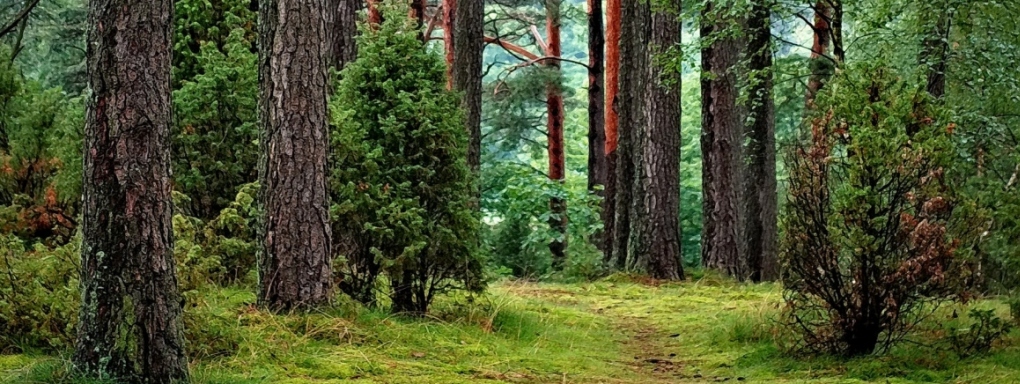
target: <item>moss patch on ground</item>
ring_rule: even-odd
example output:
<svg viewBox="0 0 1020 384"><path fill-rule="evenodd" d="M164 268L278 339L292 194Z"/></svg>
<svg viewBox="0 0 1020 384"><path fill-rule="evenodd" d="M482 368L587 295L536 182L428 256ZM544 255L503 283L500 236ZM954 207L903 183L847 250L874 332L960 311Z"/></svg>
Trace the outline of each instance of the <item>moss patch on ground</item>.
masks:
<svg viewBox="0 0 1020 384"><path fill-rule="evenodd" d="M847 360L825 357L801 358L788 356L780 347L788 336L775 325L780 312L781 292L777 285L742 285L711 276L677 284L662 284L619 274L595 283L569 284L506 282L496 284L483 297L443 299L427 319L409 319L343 302L328 310L307 314L273 315L255 309L251 290L231 288L207 293L188 308L187 325L191 328L192 374L195 383L649 383L724 382L813 383L1020 383L1020 334L1013 332L989 354L964 359L936 346L945 323L966 324L966 308L946 308L936 313L913 340L881 356ZM0 383L85 383L69 378L66 357L23 354L0 356ZM970 304L997 309L1002 317L1008 317L1008 309L995 299Z"/></svg>

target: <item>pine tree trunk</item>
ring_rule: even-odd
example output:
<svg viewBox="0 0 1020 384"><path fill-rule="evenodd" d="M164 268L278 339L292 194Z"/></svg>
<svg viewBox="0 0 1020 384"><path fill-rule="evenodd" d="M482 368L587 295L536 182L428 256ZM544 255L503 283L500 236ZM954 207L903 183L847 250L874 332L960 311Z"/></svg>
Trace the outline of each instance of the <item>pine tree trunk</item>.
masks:
<svg viewBox="0 0 1020 384"><path fill-rule="evenodd" d="M641 225L646 246L635 248L644 251L635 256L643 261L644 267L652 278L668 280L682 280L684 276L682 264L679 211L680 183L679 176L681 137L680 75L678 71L653 62L650 66L649 84L646 98L647 106L648 131L641 145L644 149L643 157L644 209L645 224ZM652 16L651 57L655 58L665 54L672 48L679 47L681 32L679 3L672 9L656 9Z"/></svg>
<svg viewBox="0 0 1020 384"><path fill-rule="evenodd" d="M603 29L603 23L602 0L588 0L588 48L589 52L588 109L588 120L589 124L588 139L589 148L588 169L588 191L604 197L603 191L597 187L606 185L605 125L604 58L605 40ZM596 245L600 248L605 244L601 241L595 241ZM597 238L602 236L597 234Z"/></svg>
<svg viewBox="0 0 1020 384"><path fill-rule="evenodd" d="M601 215L603 222L603 243L604 261L606 265L612 265L615 235L617 178L618 120L616 100L619 88L620 52L620 36L622 27L621 12L621 0L606 0L606 7L605 76L605 143L606 163L605 198L603 202Z"/></svg>
<svg viewBox="0 0 1020 384"><path fill-rule="evenodd" d="M356 58L357 50L355 38L357 34L357 13L361 8L362 0L329 0L329 9L325 14L327 22L327 29L331 41L329 65L336 70L342 70L346 64L351 62Z"/></svg>
<svg viewBox="0 0 1020 384"><path fill-rule="evenodd" d="M259 168L261 188L259 201L263 216L259 231L259 305L277 310L314 306L328 301L331 293L331 236L326 185L328 136L326 102L327 88L326 63L329 53L324 19L320 16L326 8L326 0L263 0L260 9L260 114L262 155Z"/></svg>
<svg viewBox="0 0 1020 384"><path fill-rule="evenodd" d="M549 84L547 94L549 178L561 185L565 180L564 109L564 102L562 94L561 84ZM566 259L567 235L567 226L568 222L566 201L561 198L555 197L550 200L550 225L559 237L550 242L550 250L552 254L552 261L554 269L560 269ZM545 56L559 58L561 54L560 12L561 0L546 0L547 28L547 40L548 50ZM545 65L559 72L561 64L559 60L546 60Z"/></svg>
<svg viewBox="0 0 1020 384"><path fill-rule="evenodd" d="M949 41L951 25L951 17L945 8L938 6L939 1L925 6L921 11L921 22L928 24L923 26L927 31L924 36L921 53L919 57L920 64L927 68L927 91L934 99L940 99L945 95L946 81L946 75L949 51Z"/></svg>
<svg viewBox="0 0 1020 384"><path fill-rule="evenodd" d="M737 78L735 68L739 60L739 43L734 37L720 37L709 46L702 48L702 71L709 75L702 77L702 129L704 224L702 239L702 262L706 267L716 269L739 279L743 279L743 269L738 240L740 224L739 215L740 203L739 199L740 175L742 160L741 153L742 121L737 104ZM718 18L713 2L704 12L701 30L703 38L720 32L728 26L725 20L709 21Z"/></svg>
<svg viewBox="0 0 1020 384"><path fill-rule="evenodd" d="M442 20L444 51L444 58L446 66L447 89L452 90L454 79L453 79L455 55L455 27L456 23L455 20L456 14L457 0L442 0L441 8L443 15Z"/></svg>
<svg viewBox="0 0 1020 384"><path fill-rule="evenodd" d="M811 109L817 94L824 85L825 81L831 76L834 66L831 58L827 56L831 45L831 40L832 32L830 23L832 19L832 9L829 5L829 0L818 0L813 9L815 13L813 29L814 33L813 43L810 58L810 75L807 88L807 94L806 99L807 107Z"/></svg>
<svg viewBox="0 0 1020 384"><path fill-rule="evenodd" d="M453 70L453 88L463 94L463 101L466 112L466 128L469 133L468 164L476 177L480 174L481 151L482 82L482 67L484 43L484 4L480 1L452 0L456 10L454 18L454 32L453 49L454 53Z"/></svg>
<svg viewBox="0 0 1020 384"><path fill-rule="evenodd" d="M173 252L170 145L171 103L171 33L173 2L169 0L92 0L89 4L87 67L89 85L92 91L87 102L83 182L83 234L81 280L82 303L73 361L76 370L93 377L110 376L133 382L156 383L187 382L188 374L182 321L182 299L178 291Z"/></svg>
<svg viewBox="0 0 1020 384"><path fill-rule="evenodd" d="M622 6L621 15L622 24L620 43L620 67L626 69L619 74L619 92L616 99L616 105L619 118L616 179L616 200L613 248L613 255L618 269L627 269L633 261L630 257L631 240L634 235L643 233L643 229L632 226L642 211L643 200L635 198L642 195L643 186L639 175L642 152L640 146L646 125L645 118L645 87L648 74L648 58L647 43L649 36L649 4L645 1L625 1Z"/></svg>
<svg viewBox="0 0 1020 384"><path fill-rule="evenodd" d="M778 237L776 161L775 118L773 91L772 54L770 10L766 0L755 0L747 22L747 33L749 38L747 63L750 75L748 100L749 122L747 133L747 168L744 196L744 250L747 261L749 278L753 281L774 280L779 277L777 246Z"/></svg>

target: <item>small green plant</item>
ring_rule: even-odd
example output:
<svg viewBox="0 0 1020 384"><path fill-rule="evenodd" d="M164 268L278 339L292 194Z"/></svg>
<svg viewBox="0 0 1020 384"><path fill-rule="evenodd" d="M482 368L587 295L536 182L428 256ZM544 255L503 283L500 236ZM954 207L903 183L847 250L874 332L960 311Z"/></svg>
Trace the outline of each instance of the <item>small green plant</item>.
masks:
<svg viewBox="0 0 1020 384"><path fill-rule="evenodd" d="M48 351L60 351L71 346L75 334L80 296L78 289L80 238L76 238L68 244L51 250L40 243L32 247L26 247L23 241L14 236L0 234L0 352L17 352L33 349Z"/></svg>
<svg viewBox="0 0 1020 384"><path fill-rule="evenodd" d="M207 222L197 218L178 214L173 217L173 223L175 239L175 257L180 285L186 296L198 291L208 284L223 286L243 282L249 277L255 266L255 240L254 221L257 216L254 201L258 188L257 182L242 186L229 206L222 209L219 215ZM175 192L175 200L189 201L186 195Z"/></svg>
<svg viewBox="0 0 1020 384"><path fill-rule="evenodd" d="M951 349L961 357L967 357L975 355L988 353L996 343L1000 341L1013 330L1014 325L996 315L994 309L981 309L975 308L970 310L969 317L972 322L968 327L949 327L946 340Z"/></svg>
<svg viewBox="0 0 1020 384"><path fill-rule="evenodd" d="M1011 319L1014 324L1020 324L1020 292L1014 292L1005 300L1009 308L1010 312Z"/></svg>

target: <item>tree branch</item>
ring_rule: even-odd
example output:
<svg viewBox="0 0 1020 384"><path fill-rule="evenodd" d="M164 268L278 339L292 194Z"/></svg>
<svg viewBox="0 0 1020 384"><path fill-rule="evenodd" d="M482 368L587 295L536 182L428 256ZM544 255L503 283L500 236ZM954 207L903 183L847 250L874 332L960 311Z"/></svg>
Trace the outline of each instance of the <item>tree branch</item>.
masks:
<svg viewBox="0 0 1020 384"><path fill-rule="evenodd" d="M28 17L31 12L38 4L41 0L33 0L30 4L26 5L13 20L6 25L3 29L0 29L0 38L5 36L18 26L20 22L24 19Z"/></svg>
<svg viewBox="0 0 1020 384"><path fill-rule="evenodd" d="M488 36L485 36L483 40L487 43L493 43L498 45L508 51L523 56L529 60L534 60L539 58L537 55L520 46L506 41L501 39Z"/></svg>

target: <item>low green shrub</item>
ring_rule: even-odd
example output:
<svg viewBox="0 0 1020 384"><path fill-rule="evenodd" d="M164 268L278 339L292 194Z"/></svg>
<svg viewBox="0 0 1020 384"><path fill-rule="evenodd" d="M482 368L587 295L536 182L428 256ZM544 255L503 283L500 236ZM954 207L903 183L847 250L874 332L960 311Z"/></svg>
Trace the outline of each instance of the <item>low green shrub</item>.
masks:
<svg viewBox="0 0 1020 384"><path fill-rule="evenodd" d="M72 345L74 339L80 296L78 289L80 242L78 237L65 246L50 249L41 244L28 248L22 240L10 235L0 235L0 352L20 352L33 349L40 349L48 351L59 351Z"/></svg>
<svg viewBox="0 0 1020 384"><path fill-rule="evenodd" d="M200 219L179 214L174 216L173 221L175 240L175 255L180 286L187 296L189 291L196 291L209 284L224 286L237 283L249 283L256 263L255 248L255 222L257 215L254 201L259 186L255 182L241 187L234 200L215 217L207 222ZM176 199L187 199L187 197L176 193Z"/></svg>
<svg viewBox="0 0 1020 384"><path fill-rule="evenodd" d="M978 354L984 354L989 352L995 344L999 342L1014 329L1014 325L996 315L994 309L986 309L972 308L969 313L970 324L964 327L949 326L945 343L960 357L967 357Z"/></svg>

